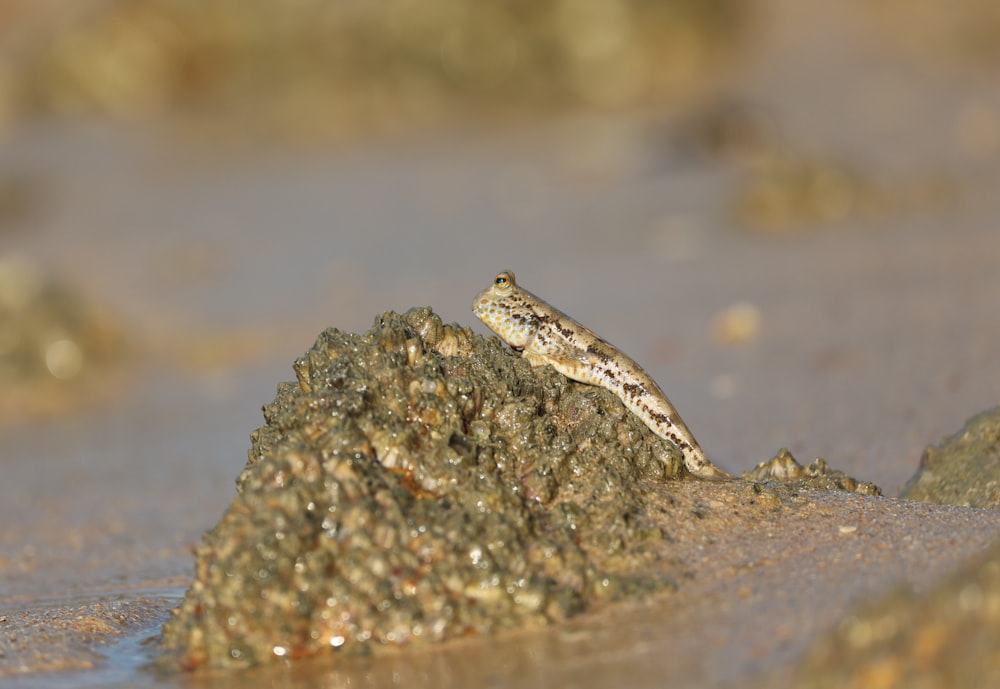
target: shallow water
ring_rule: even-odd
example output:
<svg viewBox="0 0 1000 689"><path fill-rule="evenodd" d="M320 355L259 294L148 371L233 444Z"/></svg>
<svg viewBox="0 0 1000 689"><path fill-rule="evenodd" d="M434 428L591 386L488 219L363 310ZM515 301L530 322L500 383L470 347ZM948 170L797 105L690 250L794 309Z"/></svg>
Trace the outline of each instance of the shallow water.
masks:
<svg viewBox="0 0 1000 689"><path fill-rule="evenodd" d="M92 646L89 650L93 667L76 671L13 675L2 678L2 686L23 689L48 689L106 687L123 687L156 683L153 665L157 657L156 644L165 615L156 613L147 623L128 627L122 635L107 642ZM113 599L162 602L171 607L179 605L186 588L148 589L118 590L111 596L82 596L48 602L57 610L71 609L82 603L106 602ZM46 603L33 598L30 606L35 610Z"/></svg>

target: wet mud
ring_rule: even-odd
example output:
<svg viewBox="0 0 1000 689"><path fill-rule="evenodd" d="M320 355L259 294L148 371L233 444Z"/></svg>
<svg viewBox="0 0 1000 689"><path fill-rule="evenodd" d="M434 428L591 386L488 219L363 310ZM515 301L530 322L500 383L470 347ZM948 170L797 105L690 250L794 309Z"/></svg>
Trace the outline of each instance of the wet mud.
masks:
<svg viewBox="0 0 1000 689"><path fill-rule="evenodd" d="M57 673L93 668L105 664L104 647L124 637L144 634L149 639L157 634L160 623L175 604L172 599L140 597L127 600L110 599L66 604L38 605L0 615L0 678L31 674Z"/></svg>

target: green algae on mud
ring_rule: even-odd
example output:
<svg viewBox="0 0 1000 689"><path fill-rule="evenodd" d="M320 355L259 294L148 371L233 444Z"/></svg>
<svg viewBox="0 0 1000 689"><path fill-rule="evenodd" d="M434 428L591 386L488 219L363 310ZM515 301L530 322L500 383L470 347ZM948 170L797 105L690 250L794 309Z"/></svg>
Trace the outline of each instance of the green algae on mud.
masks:
<svg viewBox="0 0 1000 689"><path fill-rule="evenodd" d="M401 315L386 312L363 336L328 329L295 365L297 382L280 383L276 399L264 408L266 424L254 432L247 465L237 481L238 495L196 552L196 579L177 614L164 626L163 645L182 666L244 666L276 658L295 658L332 650L362 651L378 645L442 639L564 619L600 602L672 588L683 570L663 555L669 535L658 524L649 490L685 473L679 452L647 430L610 392L570 381L550 368L535 369L495 338L486 339L456 325L446 325L427 307Z"/></svg>
<svg viewBox="0 0 1000 689"><path fill-rule="evenodd" d="M903 498L941 504L991 508L1000 507L1000 405L970 418L960 431L947 438L938 447L928 446L921 457L919 469L906 483L899 496Z"/></svg>

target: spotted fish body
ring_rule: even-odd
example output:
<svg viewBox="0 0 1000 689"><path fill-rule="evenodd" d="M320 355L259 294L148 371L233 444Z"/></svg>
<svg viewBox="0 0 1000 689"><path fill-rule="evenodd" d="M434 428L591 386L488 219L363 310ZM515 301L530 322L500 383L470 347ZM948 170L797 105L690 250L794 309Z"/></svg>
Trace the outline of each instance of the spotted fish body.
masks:
<svg viewBox="0 0 1000 689"><path fill-rule="evenodd" d="M479 294L473 303L473 313L512 348L519 350L532 366L550 365L567 377L583 383L601 386L611 391L656 434L674 445L682 452L686 467L692 474L705 478L729 478L729 474L714 465L708 458L666 396L655 382L636 362L592 331L516 284L513 272L508 271L497 274L491 286Z"/></svg>

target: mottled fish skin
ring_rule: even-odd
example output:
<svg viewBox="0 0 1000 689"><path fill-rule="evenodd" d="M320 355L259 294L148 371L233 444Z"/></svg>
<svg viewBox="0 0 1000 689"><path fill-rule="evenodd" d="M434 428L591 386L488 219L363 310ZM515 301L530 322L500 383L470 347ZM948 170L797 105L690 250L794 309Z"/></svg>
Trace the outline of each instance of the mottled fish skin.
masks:
<svg viewBox="0 0 1000 689"><path fill-rule="evenodd" d="M473 303L473 313L505 342L522 354L532 366L550 365L567 377L583 383L601 386L611 391L656 434L679 448L689 472L703 478L731 478L729 474L716 466L710 461L669 400L652 378L633 360L592 331L516 284L513 271L504 271L495 276L492 285L478 295Z"/></svg>

